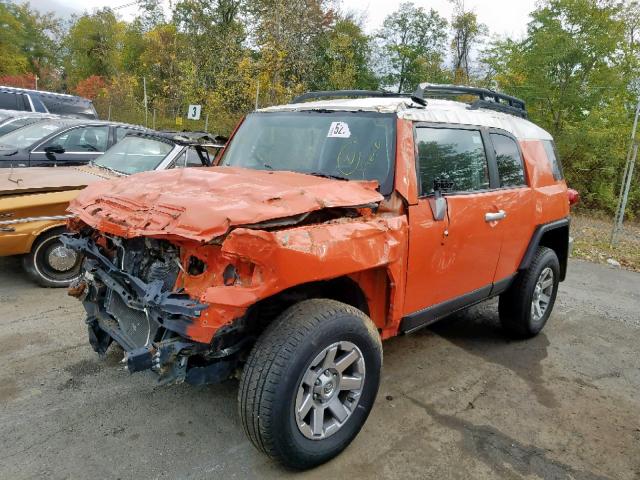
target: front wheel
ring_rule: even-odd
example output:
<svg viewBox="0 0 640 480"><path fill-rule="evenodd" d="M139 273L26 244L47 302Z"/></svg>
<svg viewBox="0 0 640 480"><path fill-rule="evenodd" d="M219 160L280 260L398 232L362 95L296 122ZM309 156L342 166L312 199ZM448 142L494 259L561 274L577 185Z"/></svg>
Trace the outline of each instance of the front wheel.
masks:
<svg viewBox="0 0 640 480"><path fill-rule="evenodd" d="M67 231L63 228L55 228L41 234L34 243L31 252L23 257L23 267L30 278L42 287L66 287L79 276L83 257L78 253L69 249L61 243L60 237Z"/></svg>
<svg viewBox="0 0 640 480"><path fill-rule="evenodd" d="M240 416L245 432L256 448L286 466L297 469L310 468L330 460L347 447L361 429L374 403L379 384L382 359L382 348L379 335L372 322L365 314L353 307L333 300L315 299L303 301L289 308L274 321L260 337L249 356L241 379L238 399Z"/></svg>

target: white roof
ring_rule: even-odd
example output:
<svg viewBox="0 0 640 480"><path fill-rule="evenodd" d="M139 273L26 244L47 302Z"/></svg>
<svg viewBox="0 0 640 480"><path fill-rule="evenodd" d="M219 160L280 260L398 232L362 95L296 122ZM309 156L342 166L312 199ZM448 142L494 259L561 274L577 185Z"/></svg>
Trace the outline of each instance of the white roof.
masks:
<svg viewBox="0 0 640 480"><path fill-rule="evenodd" d="M262 112L323 110L344 111L374 111L382 113L396 113L401 118L416 121L481 126L499 128L511 133L520 140L552 140L552 136L547 132L533 123L525 119L497 111L485 109L470 109L468 104L454 101L437 99L426 99L427 104L425 108L406 97L364 97L359 98L326 100L274 106L261 109Z"/></svg>

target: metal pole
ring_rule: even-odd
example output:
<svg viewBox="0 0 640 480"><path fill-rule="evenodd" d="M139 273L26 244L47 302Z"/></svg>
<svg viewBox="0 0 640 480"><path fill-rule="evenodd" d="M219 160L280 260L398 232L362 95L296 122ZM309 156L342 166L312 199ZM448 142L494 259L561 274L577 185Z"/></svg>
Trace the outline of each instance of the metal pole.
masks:
<svg viewBox="0 0 640 480"><path fill-rule="evenodd" d="M143 77L143 84L144 98L145 118L145 127L148 127L148 109L147 98L146 81L146 77Z"/></svg>
<svg viewBox="0 0 640 480"><path fill-rule="evenodd" d="M256 93L255 106L255 110L258 110L259 94L260 88L260 84L258 79L257 84Z"/></svg>
<svg viewBox="0 0 640 480"><path fill-rule="evenodd" d="M111 104L110 102L108 109L108 121L112 120L111 119Z"/></svg>
<svg viewBox="0 0 640 480"><path fill-rule="evenodd" d="M156 110L154 107L153 111L152 124L152 129L155 130L156 118Z"/></svg>
<svg viewBox="0 0 640 480"><path fill-rule="evenodd" d="M638 147L635 138L640 112L640 102L639 100L635 113L631 135L629 148L625 164L620 191L618 199L610 241L610 246L614 246L616 242L616 238L618 233L622 227L633 171L637 155L637 151Z"/></svg>
<svg viewBox="0 0 640 480"><path fill-rule="evenodd" d="M205 117L205 127L204 129L207 134L208 132L208 128L209 114L207 113Z"/></svg>

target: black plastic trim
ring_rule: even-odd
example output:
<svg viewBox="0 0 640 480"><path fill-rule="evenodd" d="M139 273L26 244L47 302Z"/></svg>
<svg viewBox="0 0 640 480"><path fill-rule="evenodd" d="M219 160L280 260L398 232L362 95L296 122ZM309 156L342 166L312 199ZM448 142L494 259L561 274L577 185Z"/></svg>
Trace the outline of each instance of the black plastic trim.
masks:
<svg viewBox="0 0 640 480"><path fill-rule="evenodd" d="M408 315L402 318L399 330L403 333L409 333L421 328L429 325L442 318L462 309L478 303L486 299L491 295L493 284L490 284L456 298L431 306Z"/></svg>
<svg viewBox="0 0 640 480"><path fill-rule="evenodd" d="M527 269L531 263L536 253L537 249L544 234L552 230L566 227L568 228L570 223L569 218L564 218L545 224L538 225L533 234L524 256L523 257L518 269L523 270ZM560 281L564 280L566 273L566 264L565 267L561 269L561 276ZM567 245L567 253L568 251L568 243Z"/></svg>

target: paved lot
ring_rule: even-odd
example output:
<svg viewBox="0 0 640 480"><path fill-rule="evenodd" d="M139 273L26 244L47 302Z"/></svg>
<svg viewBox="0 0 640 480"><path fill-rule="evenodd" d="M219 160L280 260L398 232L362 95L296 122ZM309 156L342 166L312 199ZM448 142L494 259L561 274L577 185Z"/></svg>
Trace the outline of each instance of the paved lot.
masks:
<svg viewBox="0 0 640 480"><path fill-rule="evenodd" d="M87 344L81 306L62 291L39 289L29 283L14 260L0 259L0 478L125 478L318 478L451 478L640 479L640 274L573 260L568 281L562 285L556 310L543 334L528 342L515 342L505 339L498 328L495 302L489 302L413 335L396 338L386 343L382 386L374 410L358 438L340 457L316 470L299 475L283 470L257 453L243 435L236 412L236 383L196 388L185 385L157 388L152 374L128 375L119 365L120 355L114 350L101 362Z"/></svg>

